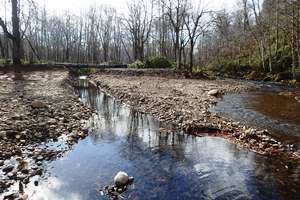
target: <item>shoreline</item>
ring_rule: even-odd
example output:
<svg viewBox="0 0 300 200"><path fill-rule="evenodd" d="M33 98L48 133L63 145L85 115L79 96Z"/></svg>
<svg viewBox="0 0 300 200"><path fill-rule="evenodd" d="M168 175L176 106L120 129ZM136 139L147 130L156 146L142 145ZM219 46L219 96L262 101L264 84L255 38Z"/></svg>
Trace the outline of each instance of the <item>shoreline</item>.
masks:
<svg viewBox="0 0 300 200"><path fill-rule="evenodd" d="M254 84L231 79L218 80L198 79L185 79L176 77L154 76L150 73L146 74L128 72L113 70L104 70L90 75L89 80L101 90L110 94L122 102L132 107L139 112L150 114L161 122L172 124L189 134L199 136L212 136L225 138L228 141L237 145L238 147L248 149L262 155L275 156L280 156L299 161L300 157L299 150L291 148L290 144L283 144L273 138L267 130L259 130L249 126L244 126L239 122L226 118L210 112L209 108L213 106L220 101L222 96L226 94L254 91L258 89ZM215 89L216 94L208 95Z"/></svg>
<svg viewBox="0 0 300 200"><path fill-rule="evenodd" d="M1 87L0 92L0 115L0 147L1 151L0 158L0 175L1 179L0 184L0 194L5 192L9 188L18 183L21 185L28 183L30 178L34 176L43 174L43 162L54 160L61 156L73 146L78 140L87 136L88 132L84 126L84 121L89 119L93 111L84 105L75 94L72 81L69 76L69 71L62 69L58 70L44 69L29 70L25 69L22 73L22 77L16 77L13 72L4 72L0 71L0 83ZM53 143L57 142L61 143L62 147L52 149L47 147L48 142ZM12 197L18 196L18 193L12 193Z"/></svg>

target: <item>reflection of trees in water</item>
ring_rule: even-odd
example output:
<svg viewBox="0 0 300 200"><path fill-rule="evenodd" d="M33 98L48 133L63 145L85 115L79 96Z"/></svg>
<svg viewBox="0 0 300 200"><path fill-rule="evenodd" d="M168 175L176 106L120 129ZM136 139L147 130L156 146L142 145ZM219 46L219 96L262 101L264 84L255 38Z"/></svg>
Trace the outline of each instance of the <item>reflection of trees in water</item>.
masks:
<svg viewBox="0 0 300 200"><path fill-rule="evenodd" d="M185 156L185 147L187 140L185 140L185 135L174 132L168 134L164 134L159 132L160 123L157 122L147 115L139 113L140 112L131 111L130 118L130 122L128 127L127 144L122 147L122 152L126 158L127 155L130 160L131 155L137 153L137 152L157 150L160 152L168 152L172 155L172 159L179 162L183 160ZM161 154L157 154L159 160ZM147 143L144 142L147 141Z"/></svg>
<svg viewBox="0 0 300 200"><path fill-rule="evenodd" d="M80 95L86 100L84 100L87 104L91 106L97 110L98 114L91 119L89 125L93 130L91 134L92 139L95 143L99 139L104 138L101 136L105 135L112 139L117 137L117 135L125 135L126 133L127 127L129 123L129 118L130 114L124 106L120 104L113 98L109 96L102 92L94 92L97 90L83 90Z"/></svg>
<svg viewBox="0 0 300 200"><path fill-rule="evenodd" d="M121 104L111 97L102 92L98 92L95 90L89 90L85 89L81 91L81 95L89 105L97 109L98 113L90 122L90 127L96 129L91 133L91 137L94 143L103 138L103 133L111 139L115 139L118 134L126 136L126 144L122 147L123 151L130 155L130 153L143 151L151 149L158 149L161 151L169 151L174 159L180 161L184 156L185 137L181 134L174 133L166 134L159 133L160 123L148 115L140 113Z"/></svg>
<svg viewBox="0 0 300 200"><path fill-rule="evenodd" d="M138 131L140 123L141 123L143 127L143 120L142 116L139 115L139 113L132 109L130 109L129 116L128 125L127 129L128 127L127 133L128 131L128 136L135 134Z"/></svg>

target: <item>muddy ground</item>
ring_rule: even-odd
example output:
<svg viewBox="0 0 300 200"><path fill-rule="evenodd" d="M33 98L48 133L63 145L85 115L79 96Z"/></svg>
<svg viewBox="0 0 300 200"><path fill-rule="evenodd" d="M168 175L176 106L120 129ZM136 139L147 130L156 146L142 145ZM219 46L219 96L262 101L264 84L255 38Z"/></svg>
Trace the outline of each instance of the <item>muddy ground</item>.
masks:
<svg viewBox="0 0 300 200"><path fill-rule="evenodd" d="M200 79L200 80L180 78L172 76L159 75L156 71L153 76L153 74L129 71L104 70L90 76L91 81L102 90L108 92L118 99L131 106L141 112L148 113L163 122L171 123L175 126L186 131L189 134L200 136L217 136L225 138L243 148L250 149L260 154L269 155L281 155L298 160L300 156L299 151L289 144L283 144L273 138L267 130L258 130L252 127L248 127L243 125L239 122L224 118L210 112L209 108L221 100L221 96L227 93L234 93L251 90L257 90L255 84L231 79L217 80ZM161 132L168 134L169 130L161 129Z"/></svg>
<svg viewBox="0 0 300 200"><path fill-rule="evenodd" d="M75 94L69 78L69 74L68 70L47 70L28 70L18 73L14 73L14 71L0 71L0 198L2 193L9 187L17 183L21 194L22 185L27 183L32 176L43 174L43 161L55 159L70 145L74 144L80 138L85 137L88 131L84 129L84 121L90 117L92 111L81 103ZM62 137L67 147L63 149L54 149L48 148L44 145L51 141L54 142ZM12 194L4 198L8 199L14 199L18 197L18 194Z"/></svg>

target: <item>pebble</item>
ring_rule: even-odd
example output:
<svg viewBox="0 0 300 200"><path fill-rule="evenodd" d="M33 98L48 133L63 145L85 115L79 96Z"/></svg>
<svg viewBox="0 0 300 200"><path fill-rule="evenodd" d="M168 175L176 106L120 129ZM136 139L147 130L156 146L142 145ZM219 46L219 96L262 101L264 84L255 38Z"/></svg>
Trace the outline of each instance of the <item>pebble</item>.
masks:
<svg viewBox="0 0 300 200"><path fill-rule="evenodd" d="M14 168L14 166L10 165L8 166L6 166L1 170L6 173L11 172Z"/></svg>
<svg viewBox="0 0 300 200"><path fill-rule="evenodd" d="M10 172L6 175L11 179L12 179L17 176L16 175L16 174L12 172Z"/></svg>
<svg viewBox="0 0 300 200"><path fill-rule="evenodd" d="M42 102L38 100L35 100L31 102L31 107L34 108L45 108L46 107L45 103Z"/></svg>
<svg viewBox="0 0 300 200"><path fill-rule="evenodd" d="M215 89L211 90L208 92L209 97L210 96L216 96L220 94L219 90Z"/></svg>

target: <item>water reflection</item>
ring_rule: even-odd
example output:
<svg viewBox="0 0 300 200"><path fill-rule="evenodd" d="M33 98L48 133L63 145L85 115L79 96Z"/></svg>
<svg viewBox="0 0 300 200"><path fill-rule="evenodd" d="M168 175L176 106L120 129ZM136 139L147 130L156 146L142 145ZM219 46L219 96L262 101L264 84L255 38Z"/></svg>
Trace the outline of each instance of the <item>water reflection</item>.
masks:
<svg viewBox="0 0 300 200"><path fill-rule="evenodd" d="M50 178L45 178L38 187L31 185L27 188L27 192L33 194L30 199L62 199L66 200L77 199L108 199L100 194L99 190L112 182L112 178L118 171L122 170L135 177L134 185L124 194L124 199L220 199L297 199L299 195L299 179L297 166L288 166L288 168L278 160L261 157L247 151L239 150L233 145L220 138L205 137L201 138L178 133L164 134L159 133L159 129L162 125L151 117L134 111L123 105L103 93L90 89L79 89L80 95L85 103L97 109L98 114L91 118L89 125L91 129L90 137L79 142L74 149L60 160L50 163L48 170ZM50 187L54 179L56 187Z"/></svg>
<svg viewBox="0 0 300 200"><path fill-rule="evenodd" d="M45 181L40 184L42 185L36 186L35 187L34 183L30 183L27 187L33 191L30 195L30 192L29 195L30 199L37 200L53 200L59 200L57 199L63 200L61 199L83 200L83 199L80 193L76 192L71 192L67 194L62 195L55 191L59 191L63 187L65 183L59 179L54 177L50 177ZM38 188L38 190L34 190L37 188Z"/></svg>

